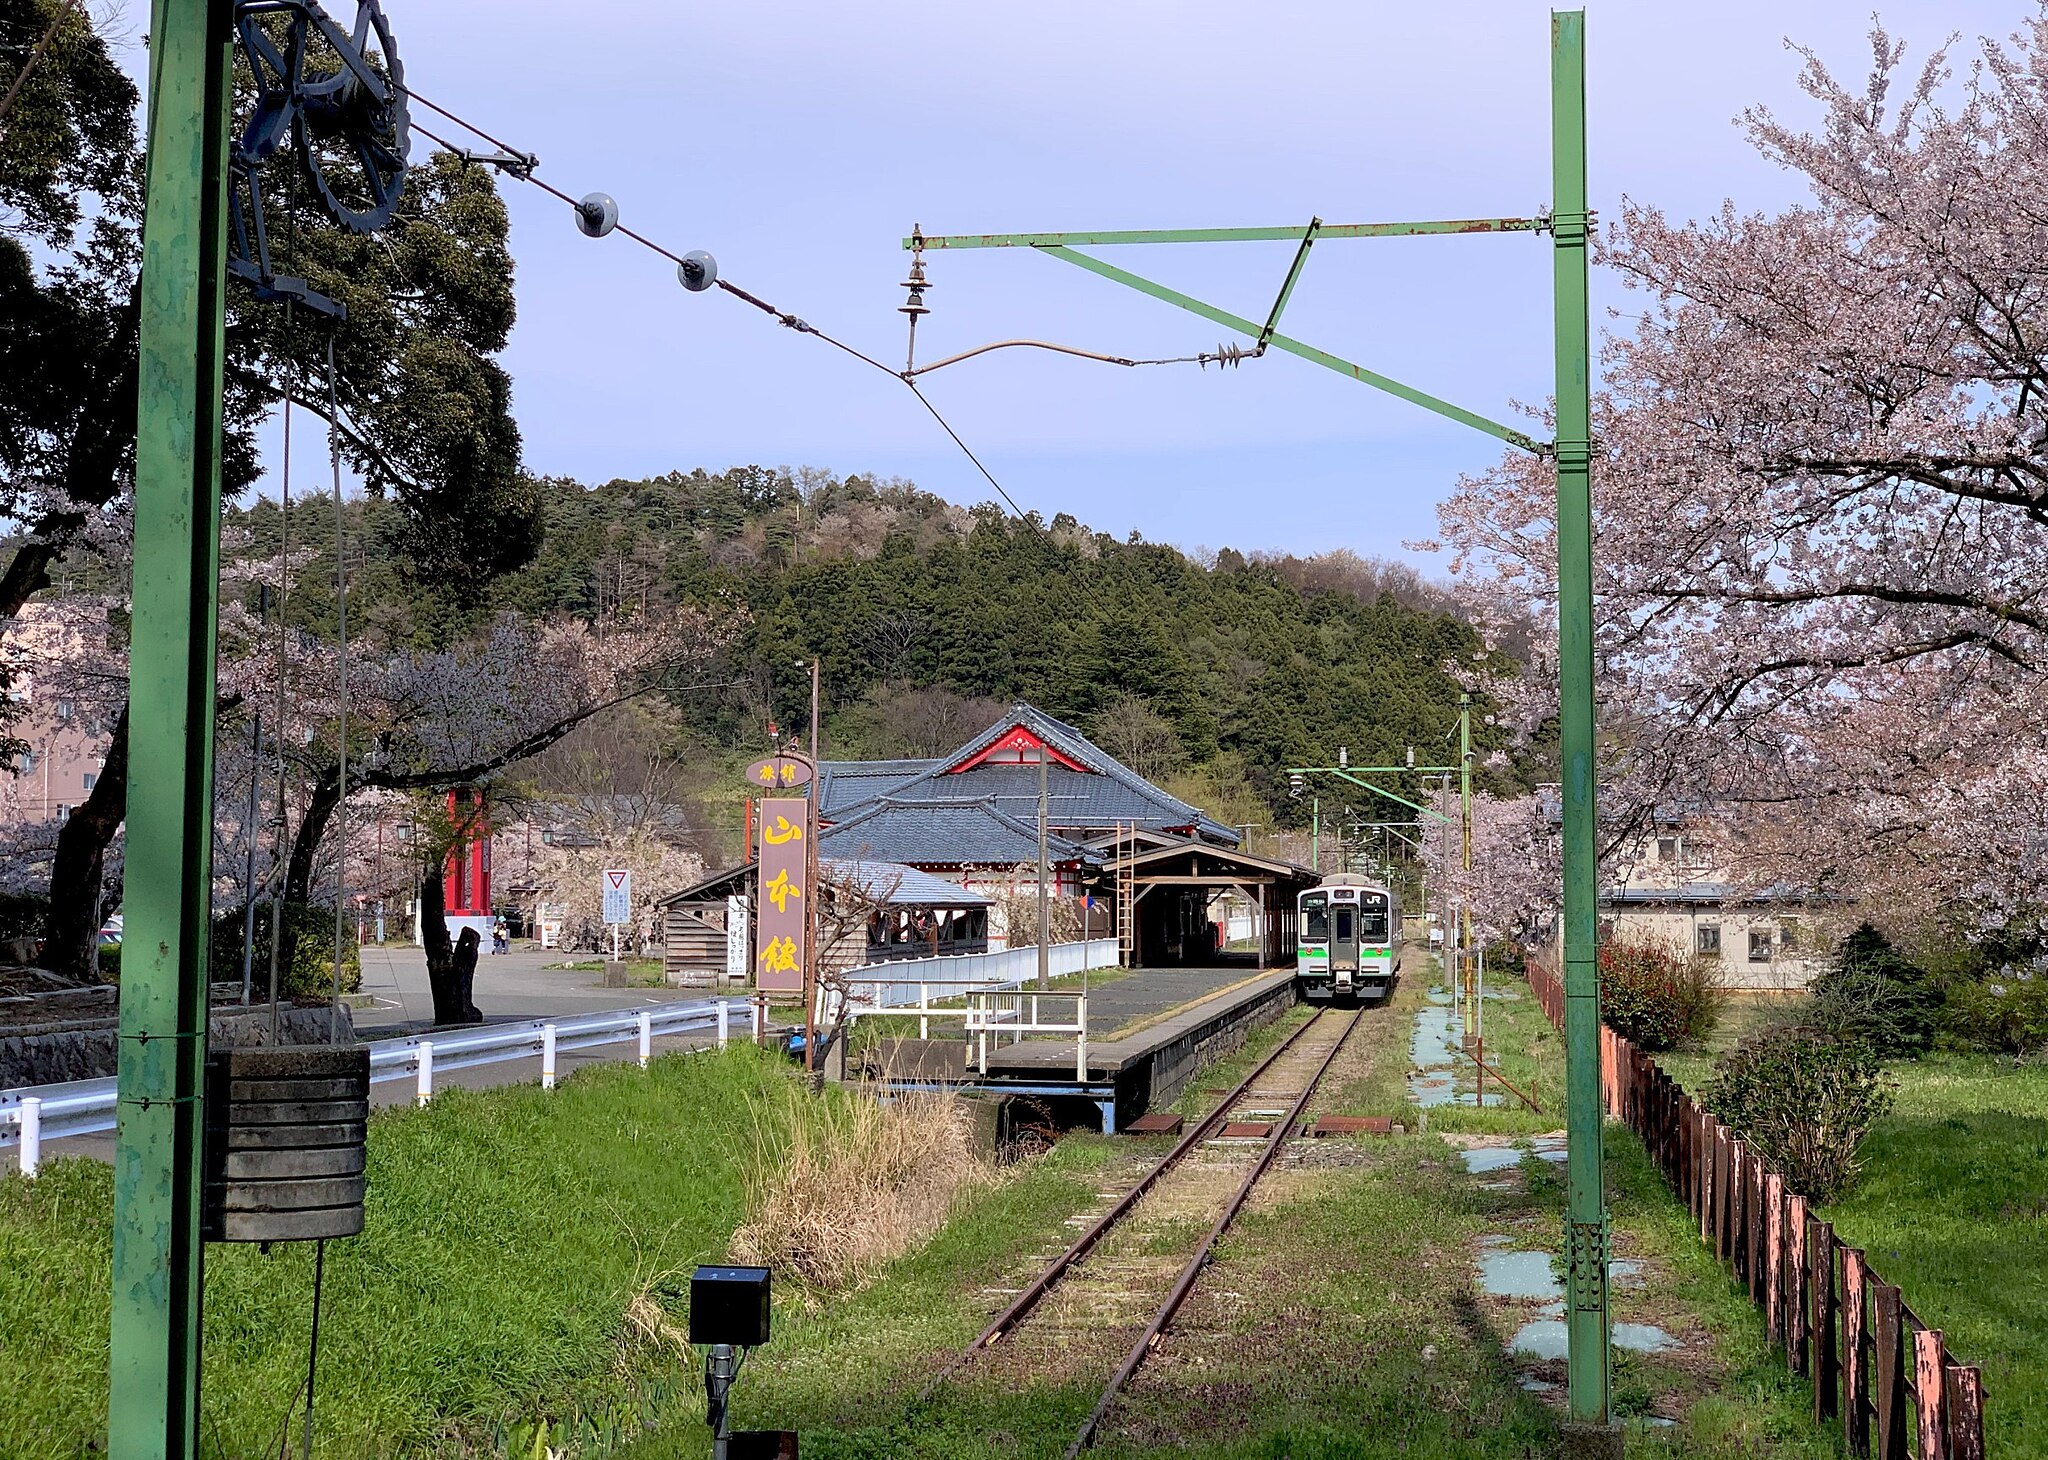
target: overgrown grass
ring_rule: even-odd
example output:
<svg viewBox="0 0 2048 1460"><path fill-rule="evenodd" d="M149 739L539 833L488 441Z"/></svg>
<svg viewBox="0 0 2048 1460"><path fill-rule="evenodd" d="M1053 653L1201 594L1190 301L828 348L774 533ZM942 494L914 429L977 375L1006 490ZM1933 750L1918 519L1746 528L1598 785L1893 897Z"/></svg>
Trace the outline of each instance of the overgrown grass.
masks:
<svg viewBox="0 0 2048 1460"><path fill-rule="evenodd" d="M2048 1455L2048 1069L1990 1056L1932 1055L1914 1063L1887 1066L1899 1085L1896 1110L1876 1125L1862 1148L1863 1176L1845 1197L1825 1212L1845 1241L1865 1248L1876 1271L1902 1288L1907 1302L1925 1322L1943 1329L1951 1351L1983 1368L1987 1393L1987 1452L1995 1456Z"/></svg>
<svg viewBox="0 0 2048 1460"><path fill-rule="evenodd" d="M329 1245L322 1331L319 1426L322 1456L427 1454L486 1432L500 1420L565 1412L622 1394L637 1376L622 1357L624 1307L654 1273L720 1258L744 1211L744 1178L758 1148L757 1110L802 1100L785 1064L739 1044L724 1054L662 1057L649 1068L592 1066L556 1089L443 1090L428 1108L379 1113L371 1123L368 1227L363 1237ZM35 1181L0 1177L0 1342L9 1374L0 1389L0 1454L55 1460L104 1444L112 1172L97 1162L53 1161ZM275 1453L279 1427L303 1377L313 1253L300 1244L262 1253L250 1246L207 1248L204 1428L210 1454L237 1459Z"/></svg>

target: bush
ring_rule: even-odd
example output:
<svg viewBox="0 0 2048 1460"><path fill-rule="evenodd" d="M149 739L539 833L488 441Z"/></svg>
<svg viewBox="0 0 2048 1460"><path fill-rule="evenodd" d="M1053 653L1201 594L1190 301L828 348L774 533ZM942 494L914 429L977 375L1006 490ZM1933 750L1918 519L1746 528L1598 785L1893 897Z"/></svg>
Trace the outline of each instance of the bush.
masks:
<svg viewBox="0 0 2048 1460"><path fill-rule="evenodd" d="M1807 1025L1770 1028L1723 1056L1703 1093L1703 1103L1783 1174L1792 1190L1822 1203L1834 1200L1851 1186L1857 1171L1856 1152L1873 1124L1892 1108L1892 1087L1883 1079L1878 1054L1866 1043Z"/></svg>
<svg viewBox="0 0 2048 1460"><path fill-rule="evenodd" d="M43 936L49 909L49 899L44 895L32 894L0 893L0 940L23 938L39 938Z"/></svg>
<svg viewBox="0 0 2048 1460"><path fill-rule="evenodd" d="M280 998L326 1002L332 991L334 911L306 904L285 904L285 939L279 965ZM243 964L243 909L237 908L218 917L214 923L211 952L211 976L214 981L240 983ZM253 986L259 996L267 996L270 953L270 906L259 902L254 929ZM344 994L358 991L361 983L360 952L352 936L344 940L341 988Z"/></svg>
<svg viewBox="0 0 2048 1460"><path fill-rule="evenodd" d="M1956 1039L1971 1046L2017 1056L2048 1047L2048 971L2010 967L1986 978L1961 982L1950 987L1943 1012L1945 1030Z"/></svg>
<svg viewBox="0 0 2048 1460"><path fill-rule="evenodd" d="M1680 957L1662 944L1616 941L1601 945L1598 957L1602 1021L1643 1050L1654 1052L1702 1041L1718 1022L1721 992L1711 969L1702 960Z"/></svg>
<svg viewBox="0 0 2048 1460"><path fill-rule="evenodd" d="M1917 1057L1928 1049L1940 1018L1944 995L1931 973L1902 956L1882 933L1866 921L1842 941L1832 966L1816 978L1810 987L1809 1022L1846 1039L1865 1042L1882 1057Z"/></svg>

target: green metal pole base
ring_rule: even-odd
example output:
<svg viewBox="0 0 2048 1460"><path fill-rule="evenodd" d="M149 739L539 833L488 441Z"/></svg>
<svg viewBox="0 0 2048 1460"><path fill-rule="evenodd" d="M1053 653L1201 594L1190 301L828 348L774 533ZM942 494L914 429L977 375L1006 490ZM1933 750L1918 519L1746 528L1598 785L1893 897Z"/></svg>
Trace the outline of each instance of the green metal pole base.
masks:
<svg viewBox="0 0 2048 1460"><path fill-rule="evenodd" d="M1624 1450L1622 1425L1612 1422L1604 1424L1567 1421L1561 1427L1560 1460L1622 1460Z"/></svg>

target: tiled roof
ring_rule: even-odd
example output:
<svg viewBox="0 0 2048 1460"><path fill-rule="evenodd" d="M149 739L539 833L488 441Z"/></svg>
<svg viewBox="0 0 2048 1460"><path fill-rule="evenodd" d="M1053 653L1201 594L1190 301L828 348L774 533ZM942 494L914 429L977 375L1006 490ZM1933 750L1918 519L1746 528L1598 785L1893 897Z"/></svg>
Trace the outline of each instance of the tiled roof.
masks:
<svg viewBox="0 0 2048 1460"><path fill-rule="evenodd" d="M992 801L997 809L1029 821L1035 828L1038 775L1036 764L993 763L950 774L947 768L975 758L1020 726L1093 773L1077 772L1056 764L1048 768L1049 822L1063 828L1107 831L1121 820L1152 830L1191 827L1199 837L1234 846L1241 840L1236 830L1215 821L1147 781L1088 740L1079 730L1020 703L990 728L949 755L931 761L827 762L821 792L826 816L848 819L866 809L866 801L884 796L901 801L934 797L960 801Z"/></svg>
<svg viewBox="0 0 2048 1460"><path fill-rule="evenodd" d="M1666 904L1700 905L1729 903L1758 904L1809 901L1811 894L1789 883L1779 883L1759 888L1740 889L1718 881L1696 881L1670 886L1644 885L1609 886L1601 891L1600 900L1603 904L1645 905Z"/></svg>
<svg viewBox="0 0 2048 1460"><path fill-rule="evenodd" d="M824 831L819 840L820 854L842 859L859 858L918 864L1004 866L1034 863L1037 855L1037 826L1002 810L992 801L889 796L877 799ZM1048 837L1048 855L1053 862L1100 861L1100 853L1057 835Z"/></svg>
<svg viewBox="0 0 2048 1460"><path fill-rule="evenodd" d="M852 881L868 898L882 901L887 906L910 907L984 907L993 905L993 899L937 876L902 864L884 861L823 858L823 864L833 875Z"/></svg>
<svg viewBox="0 0 2048 1460"><path fill-rule="evenodd" d="M869 761L825 761L821 763L819 785L821 814L829 819L842 814L881 795L886 795L938 766L940 762L923 759Z"/></svg>

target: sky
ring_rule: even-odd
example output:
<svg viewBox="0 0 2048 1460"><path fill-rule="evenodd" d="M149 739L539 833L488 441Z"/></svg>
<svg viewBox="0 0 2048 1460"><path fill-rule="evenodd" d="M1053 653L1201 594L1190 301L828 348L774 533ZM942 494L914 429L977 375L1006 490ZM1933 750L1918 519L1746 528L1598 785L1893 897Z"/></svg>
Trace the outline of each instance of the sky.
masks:
<svg viewBox="0 0 2048 1460"><path fill-rule="evenodd" d="M814 0L680 6L667 0L385 0L411 87L541 160L540 175L568 193L610 192L625 224L675 251L711 250L723 277L893 365L904 355L904 234L1305 224L1532 214L1549 202L1547 5L1515 0L1417 5L1136 0L858 6ZM1189 365L1134 369L1013 349L932 374L928 395L1022 507L1185 546L1355 551L1443 566L1403 545L1434 533L1434 509L1459 477L1499 459L1499 443L1304 361L1276 353L1229 373ZM900 383L717 292L684 292L670 265L620 236L583 238L562 202L507 179L520 318L506 357L530 470L589 482L751 462L902 477L964 504L990 499L988 485ZM1710 6L1592 0L1587 7L1590 195L1609 218L1624 196L1691 218L1721 206L1774 211L1802 198L1796 181L1756 154L1737 122L1745 106L1812 121L1788 37L1860 83L1874 0L1731 0ZM1324 242L1315 248L1287 312L1285 332L1511 424L1550 393L1549 240L1527 235ZM930 251L921 359L1021 336L1131 357L1195 354L1225 338L1214 324L1027 250ZM1114 247L1101 255L1241 315L1263 319L1294 252L1292 243ZM1899 0L1875 6L1916 64L1949 36L2008 35L2032 12L2025 0ZM304 432L294 472L324 470L324 450ZM1596 276L1596 309L1629 307L1627 291Z"/></svg>

